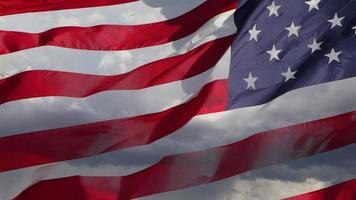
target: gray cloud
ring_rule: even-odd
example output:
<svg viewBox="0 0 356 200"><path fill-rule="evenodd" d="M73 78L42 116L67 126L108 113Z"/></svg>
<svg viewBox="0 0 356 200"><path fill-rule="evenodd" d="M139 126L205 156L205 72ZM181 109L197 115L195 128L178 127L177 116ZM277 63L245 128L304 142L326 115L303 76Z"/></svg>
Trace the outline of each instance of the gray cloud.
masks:
<svg viewBox="0 0 356 200"><path fill-rule="evenodd" d="M149 200L184 199L191 200L195 199L202 200L272 200L292 196L309 191L313 191L334 184L351 179L356 178L355 156L353 155L356 150L356 145L352 145L331 152L293 161L283 164L275 165L255 170L224 180L214 183L177 191L154 195L149 197L141 198L143 200Z"/></svg>

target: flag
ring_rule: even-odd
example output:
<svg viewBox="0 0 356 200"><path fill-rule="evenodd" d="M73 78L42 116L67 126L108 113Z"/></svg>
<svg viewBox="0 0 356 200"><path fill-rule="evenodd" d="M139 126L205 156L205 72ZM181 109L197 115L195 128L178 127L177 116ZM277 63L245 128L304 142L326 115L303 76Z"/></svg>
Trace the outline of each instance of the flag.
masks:
<svg viewBox="0 0 356 200"><path fill-rule="evenodd" d="M214 182L264 167L316 155L353 144L356 140L355 95L355 46L356 41L355 22L356 1L289 1L225 0L145 1L123 0L75 1L59 0L35 1L14 0L10 2L1 2L0 85L0 161L1 198L22 200L33 199L133 199ZM117 165L110 170L99 166L84 170L70 163L117 153L121 155L110 159L125 160L132 149L144 152L160 143L166 145L171 143L169 151L160 152L138 169L122 170ZM183 145L172 142L171 137L186 138ZM196 142L192 137L200 138L213 137L213 140ZM212 126L218 127L220 131L206 132ZM7 180L16 182L13 187Z"/></svg>

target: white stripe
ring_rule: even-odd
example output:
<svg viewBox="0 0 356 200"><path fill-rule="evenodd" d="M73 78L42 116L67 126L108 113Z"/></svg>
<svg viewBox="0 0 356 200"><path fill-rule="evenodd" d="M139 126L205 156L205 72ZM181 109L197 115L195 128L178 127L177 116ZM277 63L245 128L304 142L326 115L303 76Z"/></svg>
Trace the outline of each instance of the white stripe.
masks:
<svg viewBox="0 0 356 200"><path fill-rule="evenodd" d="M10 54L0 55L0 77L7 77L23 71L34 70L55 70L88 74L109 75L124 73L132 70L147 63L185 53L207 42L220 38L231 35L236 33L236 28L234 24L233 16L234 10L220 14L209 21L194 33L182 39L169 43L161 45L125 51L91 51L45 46L17 52Z"/></svg>
<svg viewBox="0 0 356 200"><path fill-rule="evenodd" d="M203 73L185 80L168 83L138 90L126 90L106 91L84 98L56 97L48 97L25 99L6 103L0 106L0 136L12 134L46 129L57 128L86 123L122 118L159 112L183 103L191 99L205 84L214 80L227 79L229 70L230 54L230 50L228 50L215 66L215 67Z"/></svg>
<svg viewBox="0 0 356 200"><path fill-rule="evenodd" d="M28 13L4 16L0 16L0 30L5 30L25 32L36 33L45 31L56 27L69 26L82 26L86 27L104 24L132 25L153 23L172 19L182 15L192 10L204 2L206 0L174 0L164 1L150 0L148 1L138 1L124 4L98 7L52 11Z"/></svg>

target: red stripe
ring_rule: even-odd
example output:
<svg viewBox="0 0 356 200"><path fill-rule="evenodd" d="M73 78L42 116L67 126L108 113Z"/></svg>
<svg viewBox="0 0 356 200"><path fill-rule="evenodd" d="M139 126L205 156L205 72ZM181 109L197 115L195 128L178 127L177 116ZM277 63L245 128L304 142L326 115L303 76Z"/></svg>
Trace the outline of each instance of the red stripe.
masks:
<svg viewBox="0 0 356 200"><path fill-rule="evenodd" d="M147 144L159 139L171 133L185 125L191 118L197 115L221 111L225 110L225 106L227 101L227 80L220 80L209 83L205 86L196 97L186 103L162 112L124 119L106 121L57 129L34 132L4 137L0 137L0 160L7 160L0 164L0 172L3 171L25 167L47 163L91 156L119 149L135 146Z"/></svg>
<svg viewBox="0 0 356 200"><path fill-rule="evenodd" d="M40 200L45 199L60 200L64 199L69 200L85 199L88 200L100 199L113 200L125 200L178 189L209 183L236 175L250 170L274 164L304 157L332 150L356 142L356 112L352 112L346 114L265 132L250 137L244 140L225 146L202 151L188 153L169 156L164 158L156 164L137 173L122 177L79 177L79 176L48 180L39 182L26 190L15 199L22 200L35 199Z"/></svg>
<svg viewBox="0 0 356 200"><path fill-rule="evenodd" d="M4 54L26 49L47 45L71 48L93 50L126 50L162 44L180 39L191 34L204 24L208 20L221 13L236 8L236 0L208 0L208 1L189 12L179 17L162 22L140 25L102 25L90 27L62 27L56 28L40 33L28 33L8 31L0 31L0 54Z"/></svg>
<svg viewBox="0 0 356 200"><path fill-rule="evenodd" d="M120 4L137 1L138 0L0 0L0 16L7 15L22 13L31 12L49 11L54 10L81 8L112 5Z"/></svg>
<svg viewBox="0 0 356 200"><path fill-rule="evenodd" d="M309 193L300 195L295 197L287 198L284 200L355 200L356 198L356 179L345 182L323 189Z"/></svg>
<svg viewBox="0 0 356 200"><path fill-rule="evenodd" d="M232 41L233 37L231 36L207 43L185 54L169 58L164 59L145 65L127 73L118 75L108 76L89 75L45 70L24 72L2 80L0 80L0 104L15 100L37 97L53 96L84 97L100 92L108 90L128 90L139 89L175 81L192 77L201 73L215 66L216 64L228 48Z"/></svg>

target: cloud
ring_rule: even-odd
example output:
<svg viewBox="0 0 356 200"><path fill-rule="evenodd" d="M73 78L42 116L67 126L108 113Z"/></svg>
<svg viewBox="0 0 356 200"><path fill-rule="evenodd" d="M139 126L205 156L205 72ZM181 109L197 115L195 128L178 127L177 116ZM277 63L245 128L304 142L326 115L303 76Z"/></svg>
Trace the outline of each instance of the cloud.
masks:
<svg viewBox="0 0 356 200"><path fill-rule="evenodd" d="M326 187L326 183L313 178L309 178L302 182L285 181L277 180L262 179L248 180L242 180L236 181L233 185L234 190L229 195L224 196L222 200L271 200L279 199L290 196L292 194L296 194L305 193L305 191L311 191Z"/></svg>
<svg viewBox="0 0 356 200"><path fill-rule="evenodd" d="M105 54L101 60L100 65L99 63L99 68L102 72L107 73L124 73L128 71L129 71L129 64L132 63L133 57L132 53L129 51L120 51L120 53L110 54Z"/></svg>
<svg viewBox="0 0 356 200"><path fill-rule="evenodd" d="M174 200L182 199L213 200L273 200L287 197L316 190L351 179L356 177L355 157L353 155L356 150L356 145L352 145L331 152L325 153L310 157L293 161L287 163L274 165L250 171L246 173L210 184L198 186L191 188L155 195L149 197L141 198L141 200L163 200L170 199Z"/></svg>

